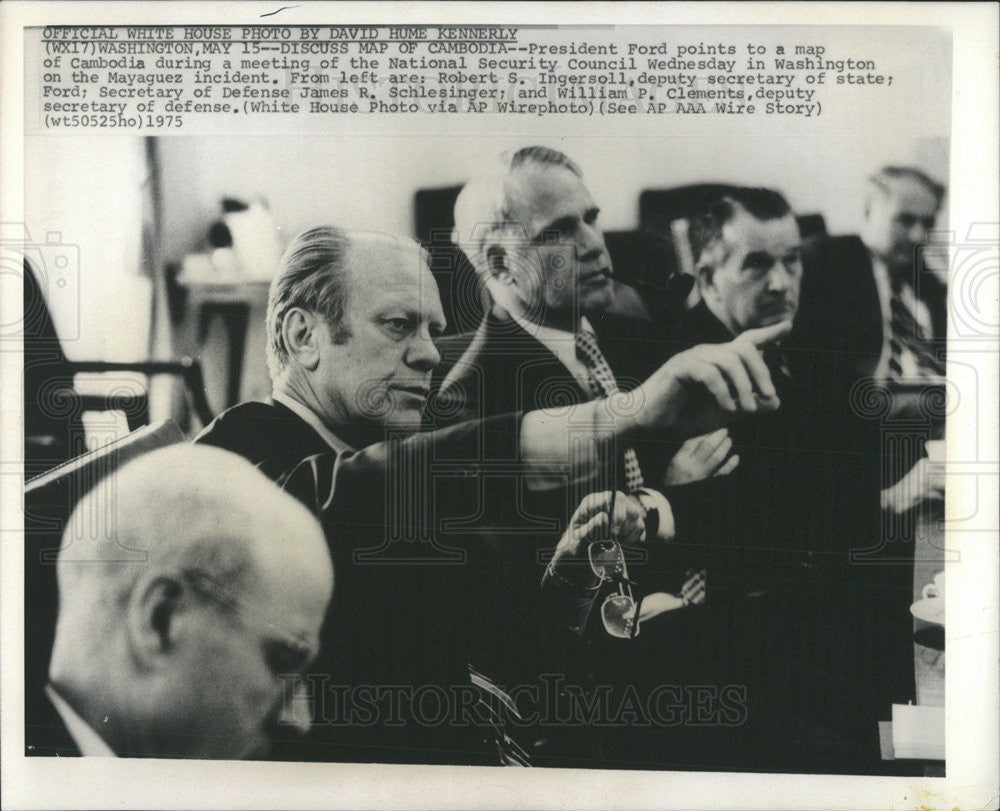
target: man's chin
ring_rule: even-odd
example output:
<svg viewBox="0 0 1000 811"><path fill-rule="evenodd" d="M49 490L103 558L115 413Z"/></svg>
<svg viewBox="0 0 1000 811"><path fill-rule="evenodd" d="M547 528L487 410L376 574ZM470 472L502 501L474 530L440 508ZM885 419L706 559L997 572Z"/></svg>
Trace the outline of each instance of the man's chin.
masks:
<svg viewBox="0 0 1000 811"><path fill-rule="evenodd" d="M613 306L614 302L614 291L610 280L606 280L606 285L595 287L587 290L582 300L582 309L585 314L599 314L605 312Z"/></svg>
<svg viewBox="0 0 1000 811"><path fill-rule="evenodd" d="M756 320L756 322L747 328L762 328L772 326L787 321L793 320L796 313L796 308L788 308L783 310L766 315Z"/></svg>

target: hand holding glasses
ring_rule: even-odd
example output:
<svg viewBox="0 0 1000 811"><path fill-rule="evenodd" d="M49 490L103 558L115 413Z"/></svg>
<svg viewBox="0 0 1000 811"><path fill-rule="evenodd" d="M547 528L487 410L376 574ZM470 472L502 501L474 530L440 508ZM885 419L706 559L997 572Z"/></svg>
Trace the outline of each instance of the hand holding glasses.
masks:
<svg viewBox="0 0 1000 811"><path fill-rule="evenodd" d="M589 544L588 557L592 571L603 581L610 581L617 584L618 591L609 595L601 606L601 617L607 632L613 636L628 639L637 635L639 628L639 612L628 576L623 549L618 541L600 541Z"/></svg>

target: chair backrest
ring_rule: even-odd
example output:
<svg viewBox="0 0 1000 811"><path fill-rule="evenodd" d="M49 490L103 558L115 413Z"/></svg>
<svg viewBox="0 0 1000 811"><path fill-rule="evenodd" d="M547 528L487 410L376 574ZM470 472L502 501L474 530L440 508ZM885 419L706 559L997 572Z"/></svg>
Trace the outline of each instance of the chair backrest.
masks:
<svg viewBox="0 0 1000 811"><path fill-rule="evenodd" d="M431 271L437 283L449 333L460 333L476 329L481 321L486 307L481 283L473 266L462 250L451 242L451 233L454 226L454 204L463 187L459 184L447 187L420 189L414 195L414 234L428 252Z"/></svg>
<svg viewBox="0 0 1000 811"><path fill-rule="evenodd" d="M70 460L28 481L25 486L25 553L24 557L25 643L25 684L40 688L46 679L58 612L58 593L55 566L64 530L77 503L99 481L128 462L155 449L182 442L185 436L174 422L164 421L137 430L118 440Z"/></svg>
<svg viewBox="0 0 1000 811"><path fill-rule="evenodd" d="M27 481L25 485L26 500L53 487L66 486L71 480L87 488L79 492L79 498L104 475L129 461L155 449L182 442L185 435L173 421L162 421L133 431L121 439L74 458L54 468Z"/></svg>

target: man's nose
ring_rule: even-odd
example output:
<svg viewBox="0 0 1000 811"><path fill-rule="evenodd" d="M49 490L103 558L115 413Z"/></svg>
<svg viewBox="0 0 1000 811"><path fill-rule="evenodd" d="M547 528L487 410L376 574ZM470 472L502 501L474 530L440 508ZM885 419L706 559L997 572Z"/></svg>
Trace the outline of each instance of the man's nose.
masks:
<svg viewBox="0 0 1000 811"><path fill-rule="evenodd" d="M304 685L299 683L290 695L286 692L278 721L279 727L285 728L290 727L302 734L309 733L312 721L312 708L310 699Z"/></svg>
<svg viewBox="0 0 1000 811"><path fill-rule="evenodd" d="M772 266L768 275L768 290L777 293L783 293L787 291L791 285L792 279L792 275L782 262L775 262Z"/></svg>
<svg viewBox="0 0 1000 811"><path fill-rule="evenodd" d="M428 331L422 331L414 336L407 350L406 362L411 367L423 371L432 371L440 362L440 355Z"/></svg>
<svg viewBox="0 0 1000 811"><path fill-rule="evenodd" d="M605 244L602 231L594 225L583 224L580 228L577 246L578 257L581 262L587 262L596 260L601 255L605 252Z"/></svg>
<svg viewBox="0 0 1000 811"><path fill-rule="evenodd" d="M928 234L928 230L923 223L917 222L909 228L907 235L911 243L915 245L924 244L927 240Z"/></svg>

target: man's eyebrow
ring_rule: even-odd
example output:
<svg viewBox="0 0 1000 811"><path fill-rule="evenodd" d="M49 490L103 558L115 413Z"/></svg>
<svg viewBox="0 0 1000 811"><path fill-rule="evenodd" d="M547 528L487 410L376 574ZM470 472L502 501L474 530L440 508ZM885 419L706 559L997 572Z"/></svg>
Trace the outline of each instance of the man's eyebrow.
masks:
<svg viewBox="0 0 1000 811"><path fill-rule="evenodd" d="M376 317L383 317L391 313L397 313L401 312L408 318L415 319L419 319L420 315L419 310L414 307L411 300L401 298L396 301L388 301L380 305L375 312Z"/></svg>
<svg viewBox="0 0 1000 811"><path fill-rule="evenodd" d="M559 234L571 229L575 226L577 218L573 215L565 215L552 220L540 229L533 238L533 242L543 242L547 234Z"/></svg>
<svg viewBox="0 0 1000 811"><path fill-rule="evenodd" d="M774 257L766 251L755 251L747 254L742 262L744 267L764 265L769 265L774 261Z"/></svg>

